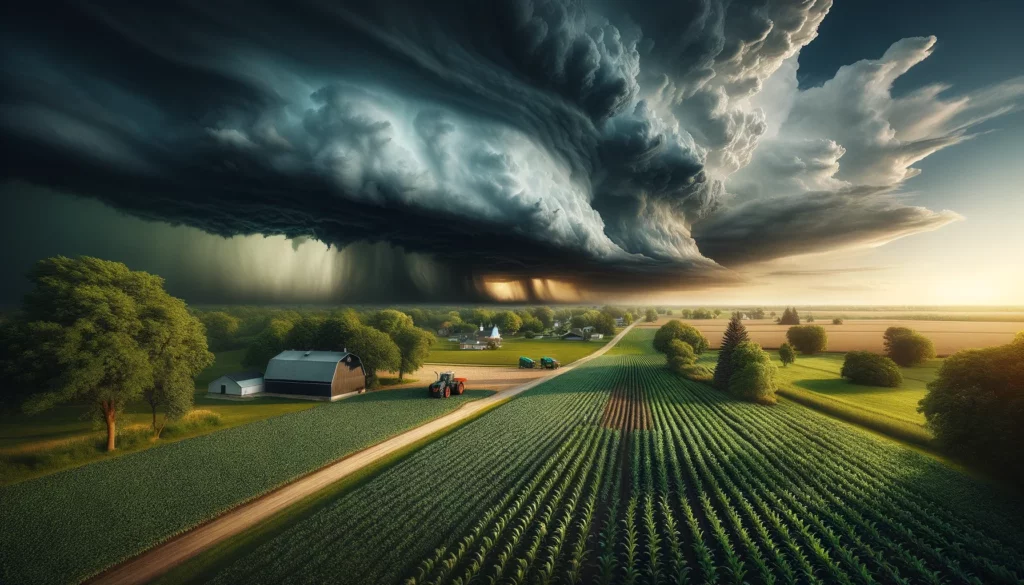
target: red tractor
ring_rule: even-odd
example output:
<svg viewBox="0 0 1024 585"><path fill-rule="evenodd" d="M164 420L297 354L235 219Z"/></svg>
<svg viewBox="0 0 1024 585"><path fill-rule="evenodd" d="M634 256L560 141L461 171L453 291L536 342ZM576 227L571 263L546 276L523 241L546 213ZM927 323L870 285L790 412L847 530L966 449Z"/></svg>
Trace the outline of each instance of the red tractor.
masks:
<svg viewBox="0 0 1024 585"><path fill-rule="evenodd" d="M442 398L448 398L453 394L458 395L462 395L465 390L466 378L461 378L455 377L454 371L445 371L437 375L437 380L427 388L431 397Z"/></svg>

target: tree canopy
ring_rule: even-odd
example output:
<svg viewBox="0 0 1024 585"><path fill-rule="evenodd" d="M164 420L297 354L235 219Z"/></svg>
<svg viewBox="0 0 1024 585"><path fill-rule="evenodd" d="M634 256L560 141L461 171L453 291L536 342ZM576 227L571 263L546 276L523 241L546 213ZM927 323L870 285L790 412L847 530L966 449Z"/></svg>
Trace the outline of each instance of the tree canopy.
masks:
<svg viewBox="0 0 1024 585"><path fill-rule="evenodd" d="M405 373L413 372L420 368L428 357L431 346L436 342L433 334L415 327L407 327L400 330L394 335L393 339L400 352L399 380L403 379Z"/></svg>
<svg viewBox="0 0 1024 585"><path fill-rule="evenodd" d="M206 329L206 333L208 340L208 344L210 348L217 351L233 347L236 342L236 336L239 330L241 322L239 319L223 311L202 312L200 318Z"/></svg>
<svg viewBox="0 0 1024 585"><path fill-rule="evenodd" d="M710 346L708 341L701 332L691 325L685 324L678 320L672 320L661 326L655 334L653 342L654 347L658 352L666 353L671 340L680 340L690 345L694 352L698 354L702 353Z"/></svg>
<svg viewBox="0 0 1024 585"><path fill-rule="evenodd" d="M796 309L794 308L787 307L779 319L779 323L785 325L800 325L800 318Z"/></svg>
<svg viewBox="0 0 1024 585"><path fill-rule="evenodd" d="M802 325L790 327L786 335L788 341L796 350L805 355L811 355L824 351L827 347L827 332L823 327L815 325Z"/></svg>
<svg viewBox="0 0 1024 585"><path fill-rule="evenodd" d="M901 366L908 367L920 365L927 360L935 357L936 353L932 341L928 338L911 329L903 327L889 327L883 335L885 351L885 355Z"/></svg>
<svg viewBox="0 0 1024 585"><path fill-rule="evenodd" d="M721 390L728 390L729 382L733 372L732 353L737 346L749 340L748 334L739 314L734 312L724 333L722 342L719 350L719 354L714 376L714 385Z"/></svg>
<svg viewBox="0 0 1024 585"><path fill-rule="evenodd" d="M929 392L920 402L918 411L924 414L928 425L941 445L953 454L981 462L997 473L1008 476L1020 484L1024 484L1024 407L1024 335L1019 334L1011 344L991 348L960 351L943 361L936 379L928 385Z"/></svg>
<svg viewBox="0 0 1024 585"><path fill-rule="evenodd" d="M123 264L89 257L73 259L59 256L39 261L29 276L34 286L15 319L18 323L7 335L22 335L17 344L28 352L6 364L3 369L21 372L20 380L31 383L32 392L23 405L28 412L38 412L66 402L86 402L92 404L107 427L107 450L115 449L117 417L125 405L159 386L176 400L161 396L158 402L178 411L177 392L191 372L201 370L213 360L207 349L204 327L182 301L167 294L161 278L141 271L133 271ZM25 358L36 360L38 364L25 368Z"/></svg>
<svg viewBox="0 0 1024 585"><path fill-rule="evenodd" d="M771 361L770 355L762 349L760 345L751 341L745 341L735 346L731 353L731 372L727 388L729 394L742 400L764 404L772 404L776 403L777 377L777 369Z"/></svg>
<svg viewBox="0 0 1024 585"><path fill-rule="evenodd" d="M386 309L375 312L368 320L366 324L390 336L394 336L399 331L414 326L414 321L410 316L400 311L393 309Z"/></svg>
<svg viewBox="0 0 1024 585"><path fill-rule="evenodd" d="M792 346L787 342L783 342L778 349L779 353L780 359L784 366L784 367L795 362L796 355Z"/></svg>

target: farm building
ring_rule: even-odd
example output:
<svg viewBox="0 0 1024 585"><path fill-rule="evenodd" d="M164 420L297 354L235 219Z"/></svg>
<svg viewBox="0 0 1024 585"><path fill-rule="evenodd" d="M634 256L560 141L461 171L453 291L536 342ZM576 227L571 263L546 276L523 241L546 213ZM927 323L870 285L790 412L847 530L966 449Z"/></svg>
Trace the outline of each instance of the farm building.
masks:
<svg viewBox="0 0 1024 585"><path fill-rule="evenodd" d="M460 343L460 349L465 350L482 350L487 349L492 342L497 347L501 347L502 341L501 335L497 326L494 326L488 334L485 330L482 324L475 339L463 339Z"/></svg>
<svg viewBox="0 0 1024 585"><path fill-rule="evenodd" d="M573 329L560 337L564 340L571 341L583 341L587 339L587 334L581 329Z"/></svg>
<svg viewBox="0 0 1024 585"><path fill-rule="evenodd" d="M359 357L347 352L309 351L288 350L281 353L269 361L264 378L264 390L269 394L283 395L322 400L333 400L345 394L365 389L364 372Z"/></svg>
<svg viewBox="0 0 1024 585"><path fill-rule="evenodd" d="M208 393L212 394L232 396L247 396L259 393L263 391L264 383L263 375L257 371L248 371L229 374L219 377L208 384Z"/></svg>

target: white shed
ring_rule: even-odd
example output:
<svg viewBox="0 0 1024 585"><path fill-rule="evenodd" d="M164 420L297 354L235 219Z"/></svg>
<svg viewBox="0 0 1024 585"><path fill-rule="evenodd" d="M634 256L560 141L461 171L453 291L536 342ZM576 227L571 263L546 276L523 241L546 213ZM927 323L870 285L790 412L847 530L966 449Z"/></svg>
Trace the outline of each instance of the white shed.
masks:
<svg viewBox="0 0 1024 585"><path fill-rule="evenodd" d="M208 393L212 394L234 396L246 396L256 394L262 392L264 383L263 376L259 371L247 371L227 374L212 381L208 386Z"/></svg>

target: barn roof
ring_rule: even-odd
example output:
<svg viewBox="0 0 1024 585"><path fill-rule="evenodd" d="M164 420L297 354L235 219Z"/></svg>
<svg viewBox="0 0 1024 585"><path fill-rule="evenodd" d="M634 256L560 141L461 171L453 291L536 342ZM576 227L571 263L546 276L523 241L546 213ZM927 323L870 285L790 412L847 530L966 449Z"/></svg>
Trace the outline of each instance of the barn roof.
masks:
<svg viewBox="0 0 1024 585"><path fill-rule="evenodd" d="M267 367L265 378L269 380L281 380L330 383L333 379L338 362L342 361L351 354L346 352L288 350L281 353L270 360Z"/></svg>

